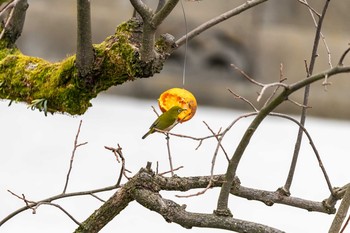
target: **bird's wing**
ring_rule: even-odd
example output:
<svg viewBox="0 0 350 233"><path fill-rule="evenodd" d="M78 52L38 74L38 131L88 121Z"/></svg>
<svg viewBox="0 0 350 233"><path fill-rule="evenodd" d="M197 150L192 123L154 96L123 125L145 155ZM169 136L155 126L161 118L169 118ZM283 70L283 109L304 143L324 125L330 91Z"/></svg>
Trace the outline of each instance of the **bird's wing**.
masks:
<svg viewBox="0 0 350 233"><path fill-rule="evenodd" d="M149 129L151 129L155 127L159 124L159 118L157 118L150 127Z"/></svg>

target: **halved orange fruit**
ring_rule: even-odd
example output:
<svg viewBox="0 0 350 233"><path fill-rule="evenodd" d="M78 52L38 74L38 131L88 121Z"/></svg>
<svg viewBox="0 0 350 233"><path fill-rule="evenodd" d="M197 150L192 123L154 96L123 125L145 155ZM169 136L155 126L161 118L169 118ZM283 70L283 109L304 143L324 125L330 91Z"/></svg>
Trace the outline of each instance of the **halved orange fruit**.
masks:
<svg viewBox="0 0 350 233"><path fill-rule="evenodd" d="M197 107L197 102L193 94L190 92L182 88L173 88L163 92L160 96L158 100L158 104L162 112L166 112L167 111L174 106L179 106L182 108L186 109L186 110L180 113L178 117L178 121L182 123L183 122L190 120L195 114Z"/></svg>

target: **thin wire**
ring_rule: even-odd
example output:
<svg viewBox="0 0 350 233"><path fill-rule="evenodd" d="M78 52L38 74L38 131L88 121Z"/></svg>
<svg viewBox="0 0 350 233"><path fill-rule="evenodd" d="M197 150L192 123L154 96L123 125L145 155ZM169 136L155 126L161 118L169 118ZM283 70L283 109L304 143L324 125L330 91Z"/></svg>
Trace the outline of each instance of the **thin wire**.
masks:
<svg viewBox="0 0 350 233"><path fill-rule="evenodd" d="M186 75L186 71L187 55L188 43L188 39L187 35L188 33L188 29L186 15L184 7L182 0L180 0L182 10L184 19L185 27L185 51L183 67L183 75L182 80L183 78L182 82L183 88L185 85Z"/></svg>

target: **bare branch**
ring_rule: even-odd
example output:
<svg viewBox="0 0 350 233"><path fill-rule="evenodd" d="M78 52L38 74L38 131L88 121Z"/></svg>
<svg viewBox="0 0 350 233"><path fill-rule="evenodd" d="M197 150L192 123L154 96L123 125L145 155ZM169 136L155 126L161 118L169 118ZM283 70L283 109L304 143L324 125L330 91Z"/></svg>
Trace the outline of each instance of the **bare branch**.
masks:
<svg viewBox="0 0 350 233"><path fill-rule="evenodd" d="M97 232L117 215L136 197L134 192L130 197L131 192L147 187L151 193L159 196L158 191L163 190L168 190L187 191L193 189L211 187L221 187L226 181L225 175L186 177L172 176L174 177L166 177L155 174L149 169L140 169L142 170L125 184L107 201L94 213L85 221L81 225L75 232ZM257 200L269 205L276 203L288 205L312 211L316 211L330 214L335 212L334 206L337 200L342 198L344 194L343 188L334 192L335 196L332 195L332 201L316 202L294 197L282 196L276 192L258 190L241 186L237 178L235 178L235 181L230 189L231 194L251 200ZM62 194L45 199L38 202L27 201L26 206L12 213L4 219L0 221L0 226L21 212L26 210L36 208L38 203L51 203L52 201L68 197L84 195L89 195L100 192L112 190L117 186L111 186L105 188L81 192L70 193ZM22 200L26 198L22 196L14 195ZM157 208L162 208L158 206Z"/></svg>
<svg viewBox="0 0 350 233"><path fill-rule="evenodd" d="M131 3L135 9L140 15L143 19L145 22L145 20L149 20L152 16L153 12L151 8L150 8L141 0L130 0Z"/></svg>
<svg viewBox="0 0 350 233"><path fill-rule="evenodd" d="M62 190L63 195L66 191L68 186L70 175L73 166L74 156L75 158L75 153L78 147L82 146L87 144L87 142L82 143L78 144L78 138L79 136L82 123L82 120L80 120L79 126L75 137L73 150L71 156L69 168L66 177L66 179L63 191Z"/></svg>
<svg viewBox="0 0 350 233"><path fill-rule="evenodd" d="M295 207L308 210L309 211L313 211L330 214L335 213L335 209L334 207L337 201L337 200L341 199L343 194L342 189L334 192L336 194L335 198L331 203L327 201L327 205L325 201L320 202L308 200L296 197L288 196L281 196L280 191L272 191L260 190L252 188L245 187L241 185L237 177L235 177L233 185L230 190L230 194L244 198L249 200L253 200L260 201L270 206L276 203ZM221 187L224 182L225 184L225 175L216 175L212 176L205 176L183 177L173 176L175 177L167 177L155 176L154 181L160 186L161 190L178 191L187 191L200 188L206 189L209 185L210 181L211 183L210 188Z"/></svg>
<svg viewBox="0 0 350 233"><path fill-rule="evenodd" d="M13 13L15 8L14 7L15 4L12 2L10 3L3 9L2 9L1 13L0 18L5 17L5 12L9 10L10 12L7 17L6 22L4 26L4 28L1 32L0 36L0 40L3 39L6 29L7 28L8 28L13 17Z"/></svg>
<svg viewBox="0 0 350 233"><path fill-rule="evenodd" d="M231 64L231 66L242 74L243 76L244 77L249 81L254 84L258 86L262 87L266 84L263 84L259 82L258 82L252 78L242 70L240 68L233 64Z"/></svg>
<svg viewBox="0 0 350 233"><path fill-rule="evenodd" d="M175 195L176 197L181 198L187 198L197 196L203 195L205 192L211 188L212 188L212 180L210 179L207 186L202 190L196 193L191 194L187 195Z"/></svg>
<svg viewBox="0 0 350 233"><path fill-rule="evenodd" d="M329 233L334 233L343 232L343 229L341 232L340 230L343 222L347 214L350 204L350 184L348 184L344 195L338 210L335 217L334 218L331 226L329 230Z"/></svg>
<svg viewBox="0 0 350 233"><path fill-rule="evenodd" d="M158 173L155 173L159 175L162 176L168 173L172 173L171 172L179 170L183 168L183 166L179 166L179 167L172 169L174 170L167 171L160 173L156 172Z"/></svg>
<svg viewBox="0 0 350 233"><path fill-rule="evenodd" d="M350 49L349 47L342 55L338 63L339 66L343 66L343 62L347 54L349 53Z"/></svg>
<svg viewBox="0 0 350 233"><path fill-rule="evenodd" d="M265 107L271 100L275 95L281 86L277 86L272 93L267 99L264 104ZM280 67L280 73L279 82L281 83L287 79L287 78L284 77L283 69L283 65L281 62Z"/></svg>
<svg viewBox="0 0 350 233"><path fill-rule="evenodd" d="M289 101L299 107L304 108L311 108L311 106L306 106L300 103L289 98L288 97L288 101Z"/></svg>
<svg viewBox="0 0 350 233"><path fill-rule="evenodd" d="M227 90L237 99L239 99L245 102L256 112L258 112L257 108L248 100L245 98L237 94L230 89Z"/></svg>
<svg viewBox="0 0 350 233"><path fill-rule="evenodd" d="M318 48L320 36L321 36L321 32L322 24L328 8L329 0L327 0L325 3L321 16L319 19L316 30L314 42L309 67L307 68L308 74L307 78L308 80L309 76L313 74L313 71L317 55ZM296 141L294 149L293 156L290 168L285 184L283 188L285 190L289 193L293 178L300 149L303 135L302 131L303 131L301 127L300 127L298 132ZM308 106L309 94L310 90L310 86L308 83L305 87L303 101L302 105L303 104L304 106ZM302 108L300 120L300 124L304 127L306 119L307 108ZM328 76L329 75L325 74L324 77ZM306 2L306 0L303 1Z"/></svg>
<svg viewBox="0 0 350 233"><path fill-rule="evenodd" d="M330 214L335 213L335 208L329 208L324 206L323 202L318 202L307 200L301 198L285 196L278 191L267 191L244 187L239 185L238 187L234 187L231 192L233 195L245 198L249 200L255 200L260 201L269 206L271 206L276 203L283 204L299 208L305 209L309 211L315 211Z"/></svg>
<svg viewBox="0 0 350 233"><path fill-rule="evenodd" d="M258 96L257 101L258 102L260 101L263 95L268 88L275 87L281 87L288 88L288 85L280 82L276 82L276 83L265 84L261 90Z"/></svg>
<svg viewBox="0 0 350 233"><path fill-rule="evenodd" d="M221 127L218 133L215 133L204 120L203 122L207 127L209 130L217 140L218 142L218 144L221 148L227 160L228 161L229 161L229 157L228 157L227 153L221 143L222 139L222 137L217 136L220 135L221 129ZM213 175L213 172L212 173Z"/></svg>
<svg viewBox="0 0 350 233"><path fill-rule="evenodd" d="M23 194L20 196L9 190L7 191L11 193L11 194L24 201L26 206L28 209L32 209L34 211L31 213L36 214L36 209L41 205L50 205L55 207L59 209L63 212L73 221L78 225L80 225L80 223L67 211L62 207L60 205L49 202L42 201L38 202L31 201L26 199L25 195Z"/></svg>
<svg viewBox="0 0 350 233"><path fill-rule="evenodd" d="M138 203L149 209L158 213L164 217L167 222L173 222L177 223L183 227L189 229L193 227L213 228L224 229L239 232L264 232L268 233L279 232L284 232L277 229L264 225L233 218L221 217L214 214L206 214L189 212L185 210L186 206L181 206L175 202L171 200L163 198L157 193L151 191L146 189L133 189L133 196Z"/></svg>
<svg viewBox="0 0 350 233"><path fill-rule="evenodd" d="M148 62L154 59L157 55L154 49L155 45L155 33L158 25L154 24L154 22L152 22L154 18L154 11L150 8L141 0L130 0L131 3L138 13L139 13L143 20L143 26L142 41L140 55L141 53L141 59L146 62Z"/></svg>
<svg viewBox="0 0 350 233"><path fill-rule="evenodd" d="M37 202L29 203L25 206L13 212L0 221L0 226L4 224L15 216L26 210L31 209L36 206L36 203L43 203L52 202L52 201L61 199L69 197L80 196L90 195L96 193L104 192L113 190L120 187L114 185L112 186L110 186L98 189L91 190L85 191L76 192L68 193L64 193L57 195L41 200ZM11 194L12 192L8 190Z"/></svg>
<svg viewBox="0 0 350 233"><path fill-rule="evenodd" d="M207 127L209 130L217 140L217 144L212 160L211 164L212 162L210 173L210 180L208 183L207 187L206 187L201 191L194 194L186 195L175 195L178 197L189 197L198 196L204 194L207 190L211 188L212 184L212 179L214 175L214 169L217 156L219 148L220 146L226 157L227 161L229 161L228 155L227 154L224 148L221 143L223 136L217 136L220 134L221 128L217 134L213 131L205 121L202 122L207 126Z"/></svg>
<svg viewBox="0 0 350 233"><path fill-rule="evenodd" d="M130 179L126 174L127 169L125 167L125 159L122 152L122 149L118 143L118 148L116 148L105 146L105 149L112 151L118 163L120 163L118 156L119 156L122 162L122 165L119 176L117 180L116 186L120 186L122 177L123 175L128 179Z"/></svg>
<svg viewBox="0 0 350 233"><path fill-rule="evenodd" d="M308 7L311 16L313 21L316 28L318 27L317 22L314 16L315 13L319 18L323 17L311 7L307 1L308 0L299 0L299 2ZM331 69L333 67L331 59L331 53L327 43L325 37L322 32L320 32L320 36L323 42L327 52L328 56L328 63Z"/></svg>
<svg viewBox="0 0 350 233"><path fill-rule="evenodd" d="M217 24L226 20L243 12L247 10L268 0L249 0L237 7L218 16L202 24L193 30L188 33L187 36L188 40L192 39L196 36L210 28ZM184 44L186 40L186 34L176 41L176 43L178 47Z"/></svg>
<svg viewBox="0 0 350 233"><path fill-rule="evenodd" d="M162 8L153 16L152 23L155 27L158 27L163 21L172 11L175 7L179 1L180 0L168 0Z"/></svg>
<svg viewBox="0 0 350 233"><path fill-rule="evenodd" d="M310 3L308 3L304 0L298 0L299 2L307 7L308 7L308 8L311 12L315 14L319 17L321 17L320 13L319 13L313 8L308 4Z"/></svg>
<svg viewBox="0 0 350 233"><path fill-rule="evenodd" d="M156 13L160 11L159 10L163 8L166 2L166 0L159 0L156 11Z"/></svg>
<svg viewBox="0 0 350 233"><path fill-rule="evenodd" d="M128 188L122 186L115 194L100 207L98 211L96 211L79 226L75 231L77 233L97 233L109 222L123 210L133 199L128 192Z"/></svg>
<svg viewBox="0 0 350 233"><path fill-rule="evenodd" d="M245 150L248 145L251 138L258 127L265 117L284 101L289 98L288 96L303 87L311 83L321 79L325 77L325 75L331 76L340 71L343 72L350 72L350 67L341 67L337 66L325 72L314 75L288 86L267 105L262 108L256 115L255 119L251 123L246 130L231 159L227 168L226 174L226 178L227 182L223 184L220 193L218 201L216 213L222 215L230 216L232 214L228 208L228 198L232 183L236 174L237 168ZM230 128L228 127L224 132ZM299 130L302 132L302 129Z"/></svg>
<svg viewBox="0 0 350 233"><path fill-rule="evenodd" d="M170 138L168 134L166 133L165 132L166 136L167 146L168 158L170 167L171 175L172 176L174 176L174 170L173 166L171 153L170 146Z"/></svg>
<svg viewBox="0 0 350 233"><path fill-rule="evenodd" d="M333 190L333 186L332 186L328 175L326 171L322 161L319 153L313 141L311 136L304 126L299 122L293 118L287 115L279 113L270 113L271 116L275 116L284 118L289 120L295 123L300 127L307 137L317 159L319 165L321 169L327 184L329 190L332 195L335 195ZM283 188L282 187L283 194L289 194L288 191Z"/></svg>
<svg viewBox="0 0 350 233"><path fill-rule="evenodd" d="M77 43L76 62L79 74L81 77L85 78L91 71L94 59L94 54L92 44L91 25L90 0L77 0Z"/></svg>
<svg viewBox="0 0 350 233"><path fill-rule="evenodd" d="M346 221L347 222L345 222L343 227L339 233L344 233L344 232L350 221L350 215L349 215Z"/></svg>
<svg viewBox="0 0 350 233"><path fill-rule="evenodd" d="M81 225L81 223L75 219L72 215L61 206L57 204L48 202L46 203L38 203L38 206L43 204L48 205L54 206L55 207L59 209L64 213L74 222L78 225Z"/></svg>

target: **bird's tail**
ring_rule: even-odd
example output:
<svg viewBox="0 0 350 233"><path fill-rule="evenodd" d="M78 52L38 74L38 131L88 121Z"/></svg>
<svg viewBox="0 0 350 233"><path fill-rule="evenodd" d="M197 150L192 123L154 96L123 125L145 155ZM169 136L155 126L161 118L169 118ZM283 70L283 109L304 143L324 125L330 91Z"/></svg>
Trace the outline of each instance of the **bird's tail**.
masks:
<svg viewBox="0 0 350 233"><path fill-rule="evenodd" d="M148 131L143 137L142 135L142 139L144 139L149 135L151 134L151 131Z"/></svg>

